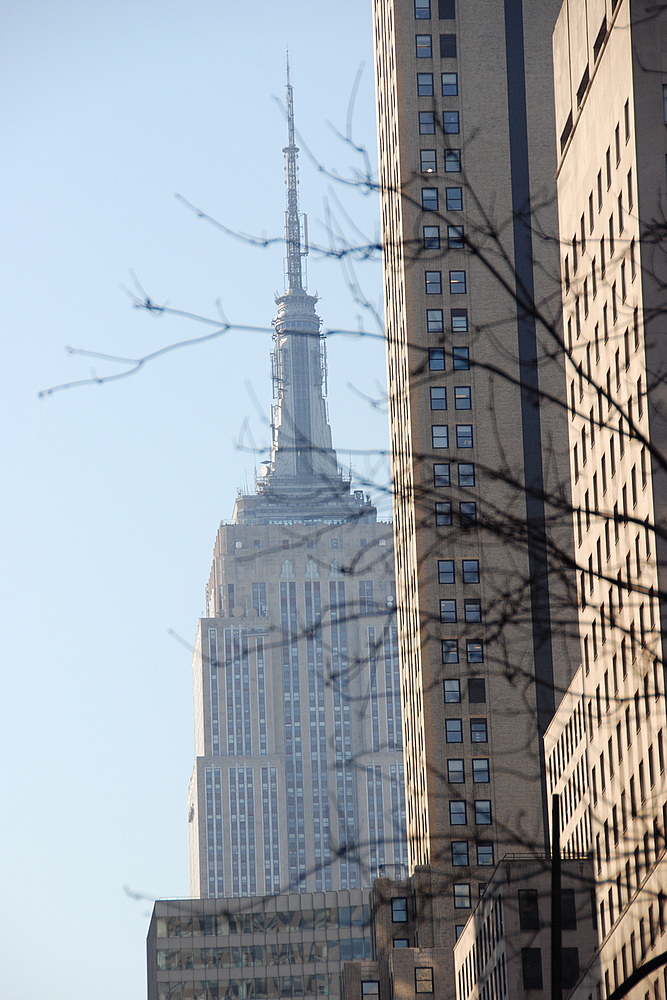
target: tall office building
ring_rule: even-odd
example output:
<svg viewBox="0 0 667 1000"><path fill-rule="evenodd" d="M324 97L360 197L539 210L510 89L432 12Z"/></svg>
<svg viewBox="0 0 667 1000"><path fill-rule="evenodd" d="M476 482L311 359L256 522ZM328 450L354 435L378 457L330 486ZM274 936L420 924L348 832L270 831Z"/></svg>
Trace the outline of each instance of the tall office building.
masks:
<svg viewBox="0 0 667 1000"><path fill-rule="evenodd" d="M659 242L667 200L667 104L667 10L628 0L565 0L554 34L558 191L570 415L570 434L582 664L546 736L550 783L564 803L564 844L569 851L589 851L593 858L600 951L573 995L607 997L634 971L665 950L667 789L665 777L666 716L664 659L666 483L665 375L667 371L664 319L667 296L665 258ZM628 995L665 997L667 979L664 968L658 968Z"/></svg>
<svg viewBox="0 0 667 1000"><path fill-rule="evenodd" d="M272 367L275 397L272 451L253 492L239 492L231 522L219 525L208 588L206 617L200 621L194 658L196 761L189 794L190 874L193 897L251 896L367 887L381 871L401 871L406 862L400 701L391 526L378 522L375 507L339 470L323 395L326 378L325 346L314 297L306 292L297 187L297 158L291 85L287 81L288 137L286 149L286 292L277 299Z"/></svg>
<svg viewBox="0 0 667 1000"><path fill-rule="evenodd" d="M453 946L497 862L509 851L545 851L547 800L542 736L579 660L573 580L558 557L572 548L564 372L560 361L558 268L551 40L560 0L376 0L374 5L382 215L395 511L399 637L403 682L407 821L412 879L376 889L376 905L404 913L409 933L395 935L413 955L381 953L366 992L408 989L413 969L434 969L433 991L444 997L454 996Z"/></svg>

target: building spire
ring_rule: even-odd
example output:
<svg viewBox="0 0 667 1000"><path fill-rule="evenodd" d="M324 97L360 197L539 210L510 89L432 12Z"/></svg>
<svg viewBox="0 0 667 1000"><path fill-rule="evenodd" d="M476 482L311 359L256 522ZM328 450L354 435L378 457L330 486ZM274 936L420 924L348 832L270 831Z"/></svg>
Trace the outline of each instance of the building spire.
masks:
<svg viewBox="0 0 667 1000"><path fill-rule="evenodd" d="M285 180L287 191L287 205L285 215L286 269L287 285L288 291L304 291L305 287L302 259L308 252L307 245L302 250L301 239L301 226L298 202L298 148L295 143L295 132L293 90L290 78L289 52L286 56L286 109L288 129L288 144L283 150L285 157ZM304 237L306 233L306 219L304 215Z"/></svg>

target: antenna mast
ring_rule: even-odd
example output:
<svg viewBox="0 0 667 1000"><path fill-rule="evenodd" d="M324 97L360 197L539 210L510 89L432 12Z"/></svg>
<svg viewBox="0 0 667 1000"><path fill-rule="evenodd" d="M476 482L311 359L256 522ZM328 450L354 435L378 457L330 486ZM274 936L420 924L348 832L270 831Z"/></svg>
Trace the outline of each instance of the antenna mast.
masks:
<svg viewBox="0 0 667 1000"><path fill-rule="evenodd" d="M295 143L295 136L293 90L290 80L289 54L286 56L286 105L288 129L288 145L284 148L287 195L287 206L285 218L286 270L289 291L303 291L302 257L309 251L301 249L301 228L298 201L298 169L297 162L299 149Z"/></svg>

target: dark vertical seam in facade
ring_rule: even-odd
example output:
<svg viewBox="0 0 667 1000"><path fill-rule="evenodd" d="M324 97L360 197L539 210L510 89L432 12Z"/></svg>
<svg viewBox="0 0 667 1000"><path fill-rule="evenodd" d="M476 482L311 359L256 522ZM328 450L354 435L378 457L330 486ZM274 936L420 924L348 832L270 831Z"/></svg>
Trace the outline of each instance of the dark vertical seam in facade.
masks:
<svg viewBox="0 0 667 1000"><path fill-rule="evenodd" d="M554 688L547 550L546 546L541 427L534 298L533 253L528 144L522 0L504 0L508 97L508 110L518 342L521 389L522 427L528 550L540 765L540 772L545 844L548 840L548 804L543 734L554 713Z"/></svg>

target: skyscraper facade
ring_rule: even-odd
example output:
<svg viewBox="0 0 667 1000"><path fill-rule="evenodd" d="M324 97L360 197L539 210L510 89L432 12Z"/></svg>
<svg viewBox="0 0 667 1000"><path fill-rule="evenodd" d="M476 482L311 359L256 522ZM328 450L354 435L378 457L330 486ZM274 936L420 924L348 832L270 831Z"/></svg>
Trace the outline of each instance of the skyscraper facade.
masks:
<svg viewBox="0 0 667 1000"><path fill-rule="evenodd" d="M410 861L417 882L427 881L435 898L427 904L410 888L407 905L427 911L433 947L444 948L449 975L435 987L441 996L454 995L452 949L495 864L507 851L543 851L547 835L547 796L542 736L579 660L573 578L561 556L572 552L565 384L560 354L559 294L551 40L560 0L521 3L517 0L379 0L374 4L382 213L397 562L397 596L403 679L407 819Z"/></svg>
<svg viewBox="0 0 667 1000"><path fill-rule="evenodd" d="M287 82L288 143L285 149L287 208L285 219L286 292L277 299L272 367L275 400L271 454L253 491L238 494L231 523L220 524L207 591L206 617L200 621L194 658L196 761L189 794L191 894L196 897L227 897L362 888L384 869L400 872L406 861L402 760L402 735L391 526L377 521L377 512L363 491L351 491L349 480L339 470L324 399L327 357L315 298L306 291L298 199L292 87Z"/></svg>

